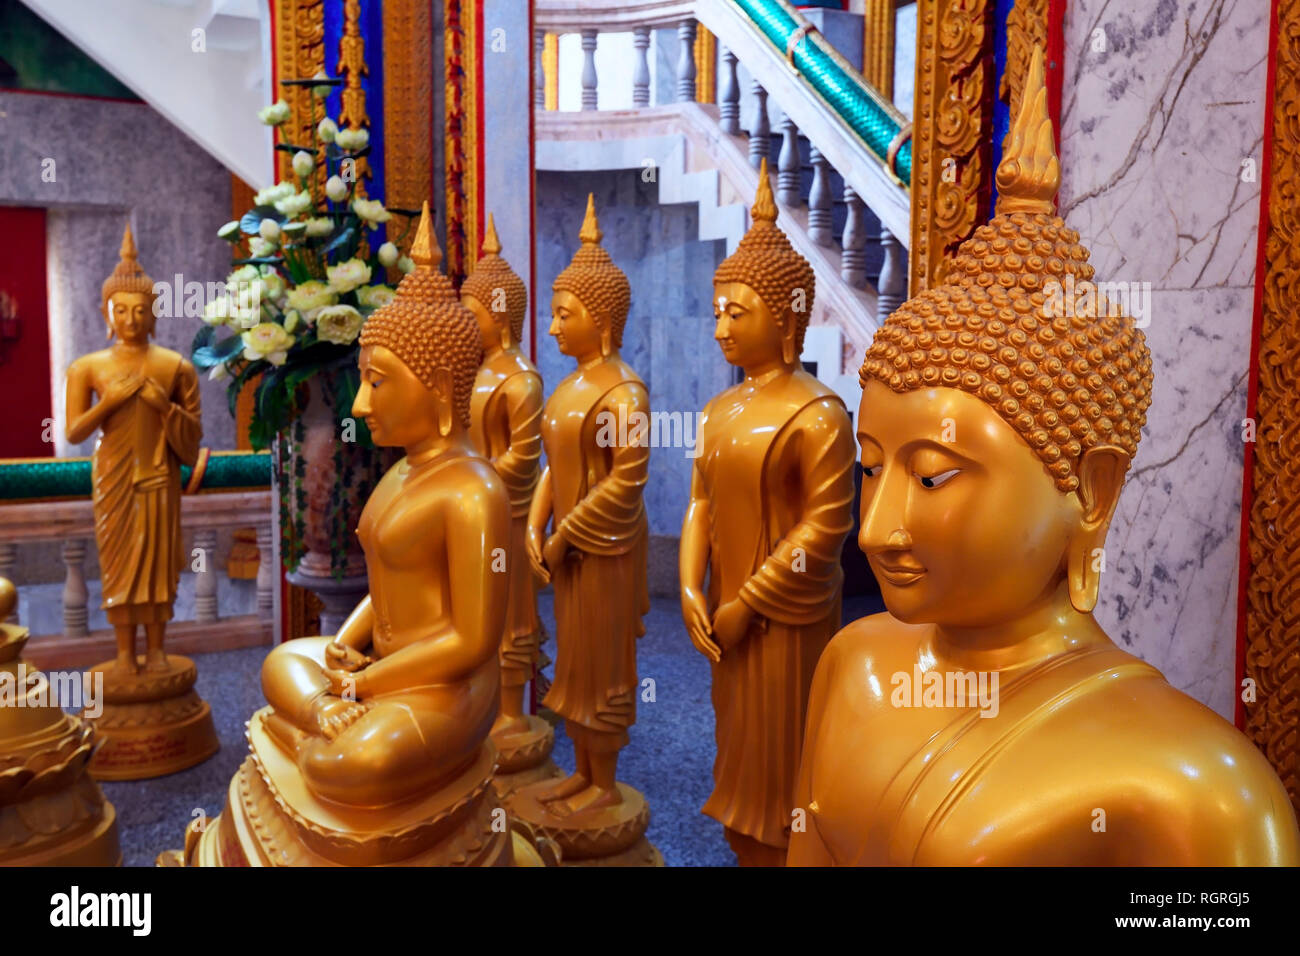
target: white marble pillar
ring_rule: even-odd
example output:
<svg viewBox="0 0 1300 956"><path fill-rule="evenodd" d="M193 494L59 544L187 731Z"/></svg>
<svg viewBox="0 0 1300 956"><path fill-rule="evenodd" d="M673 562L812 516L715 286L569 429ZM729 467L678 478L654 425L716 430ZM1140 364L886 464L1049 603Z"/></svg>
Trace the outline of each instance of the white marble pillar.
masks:
<svg viewBox="0 0 1300 956"><path fill-rule="evenodd" d="M1234 705L1237 580L1243 453L1241 434L1249 369L1268 41L1268 3L1204 4L1186 0L1120 8L1101 0L1070 0L1066 20L1060 211L1091 251L1097 281L1149 283L1151 314L1143 319L1154 368L1154 401L1109 534L1097 618L1116 643L1160 668L1174 684L1231 720Z"/></svg>

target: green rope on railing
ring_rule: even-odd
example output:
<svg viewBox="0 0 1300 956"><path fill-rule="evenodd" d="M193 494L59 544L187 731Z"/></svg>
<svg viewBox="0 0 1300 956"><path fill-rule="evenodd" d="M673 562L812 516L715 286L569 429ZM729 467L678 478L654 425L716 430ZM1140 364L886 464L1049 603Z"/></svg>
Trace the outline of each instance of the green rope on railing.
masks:
<svg viewBox="0 0 1300 956"><path fill-rule="evenodd" d="M836 113L885 167L889 148L903 128L904 118L870 86L816 33L806 33L793 51L793 63L812 88ZM785 56L790 37L807 21L783 0L732 0L745 13L765 37ZM911 140L901 146L895 159L895 171L899 179L909 186L912 169Z"/></svg>
<svg viewBox="0 0 1300 956"><path fill-rule="evenodd" d="M0 461L0 503L89 497L91 493L91 460L87 458L50 458ZM198 492L241 490L259 490L269 488L271 479L270 452L247 452L225 453L217 452L209 460ZM191 470L187 465L181 468L181 484L184 488L190 480Z"/></svg>

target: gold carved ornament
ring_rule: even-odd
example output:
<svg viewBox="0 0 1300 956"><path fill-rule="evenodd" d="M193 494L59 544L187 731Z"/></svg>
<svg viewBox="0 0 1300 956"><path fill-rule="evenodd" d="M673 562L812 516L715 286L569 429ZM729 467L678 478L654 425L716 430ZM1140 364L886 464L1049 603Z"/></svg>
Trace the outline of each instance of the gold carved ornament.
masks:
<svg viewBox="0 0 1300 956"><path fill-rule="evenodd" d="M1300 184L1300 131L1294 119L1300 112L1300 8L1282 3L1276 7L1276 77L1270 111L1272 135L1264 262L1259 278L1262 285L1259 337L1255 345L1257 388L1253 414L1256 420L1256 442L1246 445L1250 495L1247 524L1249 569L1243 596L1245 627L1245 676L1254 682L1255 702L1244 703L1245 732L1263 752L1282 781L1295 807L1300 810L1300 555L1300 317L1300 201L1296 199Z"/></svg>
<svg viewBox="0 0 1300 956"><path fill-rule="evenodd" d="M919 0L911 197L910 295L915 296L939 279L946 260L979 224L987 220L990 191L986 173L990 161L992 133L993 3L989 0Z"/></svg>
<svg viewBox="0 0 1300 956"><path fill-rule="evenodd" d="M1016 0L1007 18L1007 48L1006 63L997 94L1009 106L1011 117L1018 115L1026 76L1032 51L1035 47L1046 50L1048 46L1048 16L1049 0Z"/></svg>
<svg viewBox="0 0 1300 956"><path fill-rule="evenodd" d="M383 7L384 81L384 124L386 201L393 209L418 209L433 196L433 72L431 8L427 0L386 0ZM416 230L410 230L399 244L402 254L408 254Z"/></svg>
<svg viewBox="0 0 1300 956"><path fill-rule="evenodd" d="M315 126L324 115L324 102L314 99L310 86L286 85L281 81L312 77L324 70L324 0L276 0L275 36L276 62L278 97L289 104L291 120L276 130L277 141L298 144L311 144ZM291 165L292 153L278 151L278 179L293 182L297 181ZM320 164L313 179L313 193L317 199L324 193L324 167Z"/></svg>

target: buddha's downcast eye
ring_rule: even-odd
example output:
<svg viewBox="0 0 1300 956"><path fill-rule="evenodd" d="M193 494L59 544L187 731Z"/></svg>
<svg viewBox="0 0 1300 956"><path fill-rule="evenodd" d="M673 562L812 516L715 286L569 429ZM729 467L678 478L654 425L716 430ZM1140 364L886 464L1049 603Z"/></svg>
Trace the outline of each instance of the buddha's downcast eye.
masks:
<svg viewBox="0 0 1300 956"><path fill-rule="evenodd" d="M923 487L930 488L936 488L942 485L959 473L961 469L953 468L933 476L916 475Z"/></svg>

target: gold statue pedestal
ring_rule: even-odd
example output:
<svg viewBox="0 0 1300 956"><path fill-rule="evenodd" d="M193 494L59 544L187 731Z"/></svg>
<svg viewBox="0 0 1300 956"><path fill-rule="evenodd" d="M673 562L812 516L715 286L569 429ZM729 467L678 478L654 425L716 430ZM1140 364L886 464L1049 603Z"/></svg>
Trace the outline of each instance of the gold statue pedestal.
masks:
<svg viewBox="0 0 1300 956"><path fill-rule="evenodd" d="M94 729L82 719L64 713L51 698L52 688L46 675L22 662L20 655L29 635L27 628L0 623L0 682L7 685L0 710L0 866L114 866L122 864L115 809L86 771L95 748ZM12 584L0 578L0 622L11 612L17 599Z"/></svg>
<svg viewBox="0 0 1300 956"><path fill-rule="evenodd" d="M103 712L90 722L103 742L90 765L91 775L100 780L133 780L162 776L190 768L213 756L220 748L209 706L194 690L197 673L195 665L188 657L168 654L166 670L146 671L141 657L139 673L123 673L112 660L90 668L90 679L103 681Z"/></svg>
<svg viewBox="0 0 1300 956"><path fill-rule="evenodd" d="M492 783L498 799L508 806L516 792L533 784L559 777L561 773L551 757L554 745L554 728L544 719L535 715L524 715L529 726L526 730L490 735L497 752L497 766Z"/></svg>
<svg viewBox="0 0 1300 956"><path fill-rule="evenodd" d="M563 817L553 814L546 804L537 800L537 793L552 786L549 780L517 791L511 802L511 813L539 835L553 841L562 851L562 866L664 866L662 855L645 837L650 817L648 803L640 792L621 782L616 784L622 799L620 803Z"/></svg>
<svg viewBox="0 0 1300 956"><path fill-rule="evenodd" d="M275 712L268 705L252 715L247 735L252 751L231 782L225 809L194 838L194 829L188 832L183 862L190 866L511 866L514 842L509 827L495 826L491 781L495 755L486 742L471 766L434 791L400 804L371 808L346 806L320 799L304 786L295 760L267 734L263 719ZM179 862L164 855L163 864Z"/></svg>

